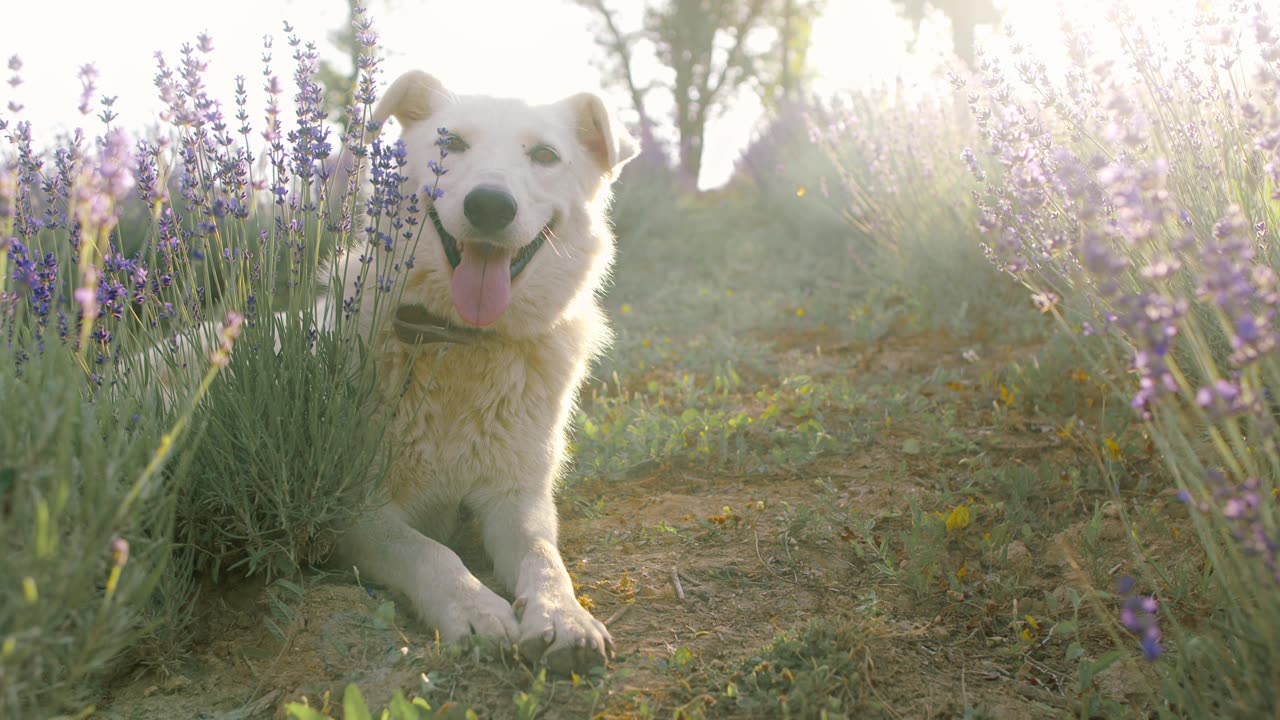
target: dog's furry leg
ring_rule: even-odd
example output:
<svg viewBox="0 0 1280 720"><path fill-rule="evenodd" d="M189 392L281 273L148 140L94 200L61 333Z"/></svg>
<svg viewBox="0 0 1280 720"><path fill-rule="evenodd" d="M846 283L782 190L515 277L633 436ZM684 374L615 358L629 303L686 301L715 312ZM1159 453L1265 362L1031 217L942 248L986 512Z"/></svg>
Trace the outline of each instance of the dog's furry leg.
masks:
<svg viewBox="0 0 1280 720"><path fill-rule="evenodd" d="M405 594L412 602L419 615L436 628L443 642L466 643L474 636L491 638L508 647L516 640L518 625L511 605L478 580L451 549L413 529L395 505L387 505L365 517L342 538L339 548L342 559L358 568L360 573Z"/></svg>
<svg viewBox="0 0 1280 720"><path fill-rule="evenodd" d="M557 547L556 512L548 483L541 487L535 482L513 494L488 498L477 507L487 550L494 562L495 575L514 593L519 626L517 641L522 655L531 661L541 660L555 673L566 675L603 664L613 649L613 642L605 626L581 606L573 592L572 583Z"/></svg>

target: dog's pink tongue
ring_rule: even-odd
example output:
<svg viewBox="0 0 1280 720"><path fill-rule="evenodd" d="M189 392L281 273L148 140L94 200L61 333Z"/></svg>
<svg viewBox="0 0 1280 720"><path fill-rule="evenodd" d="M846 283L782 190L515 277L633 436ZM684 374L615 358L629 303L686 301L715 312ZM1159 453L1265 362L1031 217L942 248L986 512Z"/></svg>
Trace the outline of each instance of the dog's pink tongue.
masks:
<svg viewBox="0 0 1280 720"><path fill-rule="evenodd" d="M462 253L460 263L454 271L452 281L452 295L455 307L464 321L474 326L485 326L495 322L509 304L511 288L510 267L511 255L506 251L473 244L465 247Z"/></svg>

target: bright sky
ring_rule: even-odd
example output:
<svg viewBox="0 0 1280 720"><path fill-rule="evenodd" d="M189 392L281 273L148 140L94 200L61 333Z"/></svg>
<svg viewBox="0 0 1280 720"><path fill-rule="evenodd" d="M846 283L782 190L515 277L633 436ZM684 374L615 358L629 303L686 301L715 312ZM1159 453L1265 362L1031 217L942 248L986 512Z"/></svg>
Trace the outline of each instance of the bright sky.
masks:
<svg viewBox="0 0 1280 720"><path fill-rule="evenodd" d="M345 23L345 3L340 0L222 0L216 4L159 0L69 1L13 0L0 27L0 53L21 56L24 84L15 89L0 84L0 116L15 117L3 108L13 99L26 106L18 117L31 120L38 140L77 125L96 132L98 121L78 115L78 67L89 61L99 70L98 94L117 95L118 124L131 129L145 127L160 109L153 85L155 50L163 51L171 65L176 64L179 46L206 30L215 43L209 78L215 96L230 104L234 75L248 77L256 127L260 127L262 35L274 35L275 72L287 86L292 66L281 23L287 18L301 38L317 42L325 56L337 55L327 36ZM385 52L384 84L408 68L425 68L458 92L514 95L549 101L585 89L600 90L599 56L585 12L561 0L369 0ZM911 29L895 15L889 0L828 0L828 11L815 27L810 58L820 75L816 89L822 92L883 82L932 58L909 57L904 45ZM738 155L755 130L761 112L757 99L748 93L709 127L701 187L713 187L727 180ZM1049 0L1007 0L1009 21L1032 41L1051 42L1057 12ZM926 27L922 45L933 48L950 41L941 27ZM635 15L642 0L615 0L611 3ZM628 111L625 95L606 93L617 109ZM1185 5L1193 0L1141 0L1149 4Z"/></svg>

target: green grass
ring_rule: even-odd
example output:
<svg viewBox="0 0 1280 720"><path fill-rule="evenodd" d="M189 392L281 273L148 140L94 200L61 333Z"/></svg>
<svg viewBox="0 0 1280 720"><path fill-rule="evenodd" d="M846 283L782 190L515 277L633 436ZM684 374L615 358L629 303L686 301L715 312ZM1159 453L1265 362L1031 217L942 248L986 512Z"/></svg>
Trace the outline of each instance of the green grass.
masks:
<svg viewBox="0 0 1280 720"><path fill-rule="evenodd" d="M819 717L880 717L886 714L885 706L877 700L871 682L874 653L871 647L876 632L854 621L834 619L808 622L794 631L781 634L747 657L727 665L710 664L700 668L701 694L683 708L688 717L702 716L701 708L714 704L718 711L753 716L814 718Z"/></svg>
<svg viewBox="0 0 1280 720"><path fill-rule="evenodd" d="M179 460L161 474L150 470L163 464L178 415L161 411L159 393L135 388L102 389L97 402L87 402L83 368L70 353L41 353L26 360L17 379L14 353L0 355L0 522L4 546L0 564L0 709L16 718L32 712L75 709L91 701L91 686L140 640L165 629L172 621L155 593L158 586L186 601L186 587L170 559L178 489L188 484L190 465Z"/></svg>
<svg viewBox="0 0 1280 720"><path fill-rule="evenodd" d="M196 566L217 578L226 573L296 576L302 567L316 565L328 557L340 532L356 518L383 501L380 479L386 474L395 444L383 435L388 417L378 412L374 374L341 335L325 331L310 337L303 324L268 322L245 333L242 348L213 387L201 413L206 420L199 436L180 451L192 466L192 485L181 501L179 539L199 551ZM279 357L273 352L272 338L277 332L283 341ZM353 425L349 421L354 415L365 419Z"/></svg>

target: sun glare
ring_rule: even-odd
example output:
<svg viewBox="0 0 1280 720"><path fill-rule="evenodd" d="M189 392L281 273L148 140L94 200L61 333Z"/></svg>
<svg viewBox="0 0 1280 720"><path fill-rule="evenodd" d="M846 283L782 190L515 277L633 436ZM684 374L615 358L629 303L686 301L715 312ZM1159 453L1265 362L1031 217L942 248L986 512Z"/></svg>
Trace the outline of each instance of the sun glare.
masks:
<svg viewBox="0 0 1280 720"><path fill-rule="evenodd" d="M24 84L5 93L24 107L22 119L31 120L37 138L46 141L77 126L93 127L97 120L77 114L78 68L91 61L98 70L98 94L117 97L118 125L144 132L161 108L152 84L157 50L174 60L181 45L207 30L216 50L210 57L210 91L214 97L231 99L236 75L249 77L251 117L261 118L264 110L259 78L264 35L273 35L275 73L287 80L292 63L281 22L288 19L300 38L317 42L325 58L336 56L327 35L346 21L342 2L300 4L286 0L227 0L216 13L175 13L165 0L127 0L112 4L78 4L76 24L58 23L59 3L18 2L0 29L0 47L22 58ZM410 68L426 69L460 92L514 95L545 102L584 89L601 89L625 117L634 117L627 96L603 81L599 51L582 10L560 0L523 3L489 0L466 3L425 0L374 5L373 13L385 53L383 82ZM951 53L950 23L939 12L923 20L917 32L890 0L860 2L832 1L814 26L809 57L814 77L812 89L820 95L896 82L919 93L930 93L958 63ZM994 0L1003 11L1003 28L1053 71L1064 57L1060 15L1077 24L1105 23L1115 0ZM729 178L742 149L758 129L764 111L754 91L745 90L708 128L701 186L713 188ZM1134 19L1153 39L1176 44L1187 34L1196 6L1212 4L1204 0L1127 0ZM997 55L1008 55L1009 44L997 28L978 27L975 38ZM58 43L47 42L30 28L60 26ZM666 114L661 98L655 95L654 115ZM147 18L147 22L123 23L121 17ZM503 23L488 22L496 12L504 17ZM475 28L484 28L482 42Z"/></svg>
<svg viewBox="0 0 1280 720"><path fill-rule="evenodd" d="M1098 29L1110 26L1114 29L1140 29L1154 42L1175 46L1182 43L1192 31L1194 16L1198 6L1207 10L1212 3L1199 0L1008 0L1004 23L1006 32L1014 41L1022 43L1027 49L1051 63L1059 61L1065 51L1063 44L1063 21L1081 29ZM1098 49L1108 53L1116 49L1105 45L1106 38L1098 38L1103 45ZM1003 40L993 38L999 46Z"/></svg>
<svg viewBox="0 0 1280 720"><path fill-rule="evenodd" d="M921 22L917 33L890 2L874 3L832 3L815 25L809 57L816 73L815 89L820 95L901 81L909 85L940 81L939 74L959 66L951 47L950 22L943 13L935 11ZM1003 16L998 26L979 26L975 33L976 43L983 50L998 55L1009 54L1013 42L1053 67L1061 67L1064 54L1062 23L1066 21L1083 28L1117 23L1117 10L1127 7L1129 15L1155 41L1180 44L1189 34L1196 8L1207 9L1212 3L1193 0L995 0Z"/></svg>

